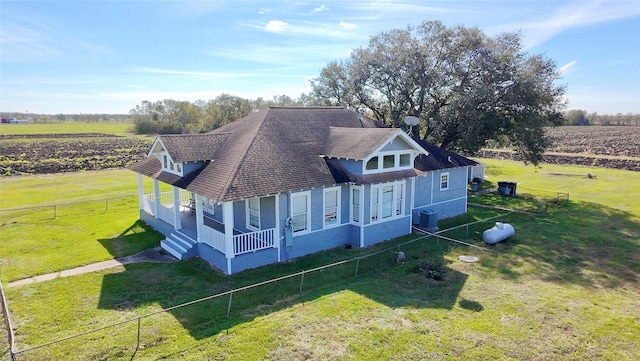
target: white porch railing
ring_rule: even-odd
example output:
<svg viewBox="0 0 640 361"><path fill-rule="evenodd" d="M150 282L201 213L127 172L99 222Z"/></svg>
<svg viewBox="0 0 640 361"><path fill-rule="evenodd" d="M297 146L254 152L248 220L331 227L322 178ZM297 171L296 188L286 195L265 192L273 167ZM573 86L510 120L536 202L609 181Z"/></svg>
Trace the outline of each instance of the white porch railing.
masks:
<svg viewBox="0 0 640 361"><path fill-rule="evenodd" d="M149 214L154 215L154 210L153 212L155 205L155 201L154 201L150 199L145 195L145 196L142 200L142 208L145 212Z"/></svg>
<svg viewBox="0 0 640 361"><path fill-rule="evenodd" d="M226 253L225 234L205 225L202 225L201 230L202 230L202 234L200 238L202 242L223 253Z"/></svg>
<svg viewBox="0 0 640 361"><path fill-rule="evenodd" d="M274 247L275 243L274 241L275 229L272 228L264 230L236 235L233 237L234 251L237 256L244 253L254 252L260 250Z"/></svg>
<svg viewBox="0 0 640 361"><path fill-rule="evenodd" d="M234 254L237 255L253 252L264 249L273 248L275 245L275 229L268 229L259 231L241 234L233 236ZM206 244L223 253L226 253L225 234L205 225L204 225L200 228L202 229L201 242Z"/></svg>
<svg viewBox="0 0 640 361"><path fill-rule="evenodd" d="M192 194L191 192L187 190L181 189L180 192L180 204L183 206L191 206Z"/></svg>
<svg viewBox="0 0 640 361"><path fill-rule="evenodd" d="M163 192L159 193L159 196L160 204L164 205L168 205L173 203L173 194L172 190L167 192ZM155 196L152 192L151 194L145 194L144 197L152 201L155 201Z"/></svg>
<svg viewBox="0 0 640 361"><path fill-rule="evenodd" d="M158 218L159 218L175 227L175 222L173 208L172 206L167 206L162 204L158 206Z"/></svg>

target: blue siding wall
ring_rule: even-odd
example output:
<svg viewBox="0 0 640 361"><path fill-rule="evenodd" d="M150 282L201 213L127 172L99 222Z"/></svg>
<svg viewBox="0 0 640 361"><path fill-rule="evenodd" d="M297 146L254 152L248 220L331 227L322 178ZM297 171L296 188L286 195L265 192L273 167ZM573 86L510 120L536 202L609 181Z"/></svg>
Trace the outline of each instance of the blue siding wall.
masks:
<svg viewBox="0 0 640 361"><path fill-rule="evenodd" d="M221 223L223 222L223 216L222 205L220 204L221 205L216 204L214 207L214 214L212 215L206 213L208 217L213 219Z"/></svg>
<svg viewBox="0 0 640 361"><path fill-rule="evenodd" d="M454 168L435 172L434 173L433 196L433 203L437 203L465 196L467 193L467 168ZM440 191L440 177L442 173L449 173L448 186L449 184L448 190Z"/></svg>
<svg viewBox="0 0 640 361"><path fill-rule="evenodd" d="M364 211L362 223L365 225L369 224L371 221L371 214L370 210L371 204L371 185L363 185L360 192L364 192L364 198L362 206Z"/></svg>
<svg viewBox="0 0 640 361"><path fill-rule="evenodd" d="M414 209L413 214L413 222L418 223L420 219L419 212L423 210L430 210L435 211L438 215L438 220L455 216L462 214L466 212L466 199L459 199L437 204L425 206L423 207Z"/></svg>
<svg viewBox="0 0 640 361"><path fill-rule="evenodd" d="M278 261L277 249L272 248L270 249L264 250L252 253L243 254L235 257L231 261L232 273L236 273L247 269L254 268L265 265L275 263ZM226 265L225 267L225 273L226 271Z"/></svg>
<svg viewBox="0 0 640 361"><path fill-rule="evenodd" d="M359 243L358 239L352 240L351 238L353 225L341 225L343 226L334 227L323 230L296 236L293 239L293 246L284 248L283 259L289 259L317 252L323 250L334 248L349 243L356 245L360 244Z"/></svg>
<svg viewBox="0 0 640 361"><path fill-rule="evenodd" d="M407 150L414 150L414 148L406 142L400 137L398 136L389 144L385 146L380 150L383 151L388 151Z"/></svg>
<svg viewBox="0 0 640 361"><path fill-rule="evenodd" d="M371 224L365 227L364 234L365 246L371 245L397 237L411 233L411 220L409 216L399 218L383 222Z"/></svg>
<svg viewBox="0 0 640 361"><path fill-rule="evenodd" d="M311 202L310 206L311 216L311 230L318 230L323 228L323 188L317 188L312 190L311 191Z"/></svg>
<svg viewBox="0 0 640 361"><path fill-rule="evenodd" d="M347 170L351 173L356 174L362 174L363 170L363 161L359 160L351 160L339 159L339 163Z"/></svg>
<svg viewBox="0 0 640 361"><path fill-rule="evenodd" d="M350 207L350 187L346 185L341 185L341 205L340 207L341 211L340 218L341 216L341 224L345 224L349 223Z"/></svg>
<svg viewBox="0 0 640 361"><path fill-rule="evenodd" d="M261 229L268 229L276 227L275 210L275 195L270 197L261 198L260 203L260 223Z"/></svg>
<svg viewBox="0 0 640 361"><path fill-rule="evenodd" d="M419 207L431 204L431 197L432 173L428 173L424 176L414 178L415 184L414 206Z"/></svg>
<svg viewBox="0 0 640 361"><path fill-rule="evenodd" d="M197 254L200 258L213 265L221 270L225 273L227 273L227 263L225 255L219 251L216 250L210 246L203 243L196 243L197 250Z"/></svg>
<svg viewBox="0 0 640 361"><path fill-rule="evenodd" d="M251 232L251 230L247 229L246 225L245 208L245 201L233 201L233 206L234 228L239 230L243 232Z"/></svg>
<svg viewBox="0 0 640 361"><path fill-rule="evenodd" d="M190 162L188 163L183 163L183 174L186 175L196 169L201 166L204 162Z"/></svg>
<svg viewBox="0 0 640 361"><path fill-rule="evenodd" d="M416 178L416 194L414 199L413 222L418 224L419 220L419 212L423 210L432 210L437 212L439 219L455 216L466 212L467 178L468 171L466 167L441 170L432 172L423 177ZM449 189L440 191L440 177L442 173L449 173ZM433 193L433 199L429 198Z"/></svg>

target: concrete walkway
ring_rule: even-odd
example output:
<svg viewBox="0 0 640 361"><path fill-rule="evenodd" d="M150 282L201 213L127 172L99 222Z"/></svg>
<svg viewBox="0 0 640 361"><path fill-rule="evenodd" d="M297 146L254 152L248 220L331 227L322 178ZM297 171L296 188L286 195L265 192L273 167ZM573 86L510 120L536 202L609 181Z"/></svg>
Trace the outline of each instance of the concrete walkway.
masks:
<svg viewBox="0 0 640 361"><path fill-rule="evenodd" d="M105 261L91 264L75 268L47 274L32 277L11 282L7 284L8 288L51 280L60 277L65 277L94 272L121 266L128 264L145 262L162 263L168 263L176 261L177 259L161 250L160 246L155 248L146 250L130 256Z"/></svg>

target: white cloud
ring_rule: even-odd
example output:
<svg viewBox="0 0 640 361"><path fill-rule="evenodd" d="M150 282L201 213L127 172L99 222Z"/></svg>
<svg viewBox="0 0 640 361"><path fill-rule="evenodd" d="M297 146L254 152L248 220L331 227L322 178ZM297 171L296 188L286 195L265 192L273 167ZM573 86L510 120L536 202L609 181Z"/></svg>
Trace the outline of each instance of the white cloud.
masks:
<svg viewBox="0 0 640 361"><path fill-rule="evenodd" d="M277 32L284 32L286 25L287 27L287 23L279 20L270 20L265 27L266 31Z"/></svg>
<svg viewBox="0 0 640 361"><path fill-rule="evenodd" d="M323 4L323 5L319 6L321 7L316 7L314 10L314 12L320 12L324 11L329 10L329 6L328 8L327 6Z"/></svg>
<svg viewBox="0 0 640 361"><path fill-rule="evenodd" d="M358 25L343 21L340 21L339 25L344 28L347 29L353 29L357 27L357 26Z"/></svg>
<svg viewBox="0 0 640 361"><path fill-rule="evenodd" d="M573 68L573 66L578 62L574 60L560 67L558 71L559 71L560 74L563 74L567 72Z"/></svg>
<svg viewBox="0 0 640 361"><path fill-rule="evenodd" d="M156 74L173 75L194 77L203 78L201 77L214 78L228 78L251 77L258 76L258 73L237 73L223 72L205 72L187 71L167 69L154 68L144 67L134 68L134 72Z"/></svg>
<svg viewBox="0 0 640 361"><path fill-rule="evenodd" d="M513 29L521 29L525 35L524 40L524 50L532 48L549 40L559 34L569 29L638 16L640 15L640 8L635 1L614 1L606 2L595 0L590 1L582 1L572 2L567 5L560 8L548 17L535 21L531 21L511 24L509 27Z"/></svg>

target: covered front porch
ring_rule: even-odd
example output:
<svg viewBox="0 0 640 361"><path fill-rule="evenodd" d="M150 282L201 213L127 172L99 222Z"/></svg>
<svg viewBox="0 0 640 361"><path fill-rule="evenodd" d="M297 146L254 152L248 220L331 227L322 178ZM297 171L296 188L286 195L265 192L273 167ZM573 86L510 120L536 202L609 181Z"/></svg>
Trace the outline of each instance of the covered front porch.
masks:
<svg viewBox="0 0 640 361"><path fill-rule="evenodd" d="M272 262L280 261L279 238L275 228L249 230L242 224L236 225L235 218L244 215L244 201L213 202L205 197L174 186L169 186L172 190L160 192L160 182L153 178L153 192L145 193L142 175L139 174L138 182L140 218L165 235L166 239L161 244L165 250L180 259L196 256L200 257L229 274L235 270L247 268L239 265L247 263L248 258L255 259L258 251ZM165 190L167 185L162 185Z"/></svg>

